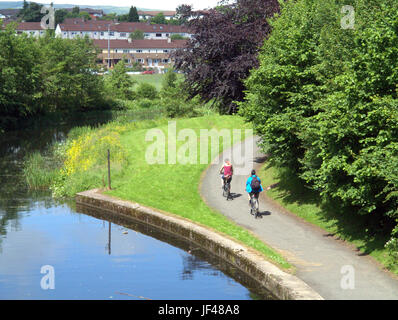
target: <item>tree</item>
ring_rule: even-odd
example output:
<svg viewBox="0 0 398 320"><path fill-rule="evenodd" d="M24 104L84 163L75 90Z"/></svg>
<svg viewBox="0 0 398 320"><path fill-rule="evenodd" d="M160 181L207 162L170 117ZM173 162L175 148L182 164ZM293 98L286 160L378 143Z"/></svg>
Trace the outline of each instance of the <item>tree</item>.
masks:
<svg viewBox="0 0 398 320"><path fill-rule="evenodd" d="M129 37L134 40L143 39L144 39L144 32L142 30L136 29L135 31L131 33Z"/></svg>
<svg viewBox="0 0 398 320"><path fill-rule="evenodd" d="M41 11L42 5L32 2L28 3L24 1L23 7L18 14L18 17L22 20L28 22L40 22L42 17L45 15L41 13Z"/></svg>
<svg viewBox="0 0 398 320"><path fill-rule="evenodd" d="M189 18L193 16L192 7L191 5L184 4L180 4L176 9L176 17L179 22L179 24L185 24L188 20Z"/></svg>
<svg viewBox="0 0 398 320"><path fill-rule="evenodd" d="M170 37L171 40L186 40L187 38L182 36L181 34L172 34Z"/></svg>
<svg viewBox="0 0 398 320"><path fill-rule="evenodd" d="M128 22L129 15L127 14L123 14L125 15L118 15L117 18L119 22Z"/></svg>
<svg viewBox="0 0 398 320"><path fill-rule="evenodd" d="M80 7L76 6L72 8L72 14L77 15L80 13Z"/></svg>
<svg viewBox="0 0 398 320"><path fill-rule="evenodd" d="M238 0L235 4L221 6L206 12L197 13L195 17L187 24L195 36L189 40L185 49L177 50L173 56L175 60L175 67L186 74L185 85L191 97L199 95L203 102L215 101L219 104L220 112L229 114L237 112L236 101L242 101L244 96L244 86L243 81L249 74L250 69L258 65L257 55L260 47L271 30L266 18L272 17L279 9L278 0Z"/></svg>
<svg viewBox="0 0 398 320"><path fill-rule="evenodd" d="M315 190L324 201L333 200L347 209L344 214L363 215L368 221L365 232L369 235L382 231L384 236L390 233L398 221L397 203L398 199L398 92L397 46L398 40L398 3L387 0L356 0L351 2L356 11L354 29L342 29L340 9L344 1L328 0L299 0L283 3L280 17L271 22L273 30L259 54L260 66L252 71L246 82L247 89L245 101L240 104L241 114L252 123L256 131L262 138L264 151L270 154L271 165L288 169L292 174L300 178L304 185Z"/></svg>
<svg viewBox="0 0 398 320"><path fill-rule="evenodd" d="M135 83L131 77L126 73L126 66L123 58L116 64L109 77L107 81L108 86L109 86L112 93L114 95L118 98L123 99L131 99L132 93L132 87Z"/></svg>
<svg viewBox="0 0 398 320"><path fill-rule="evenodd" d="M143 82L141 82L136 89L137 97L141 99L148 99L152 100L157 98L158 94L157 90L155 86L149 83Z"/></svg>
<svg viewBox="0 0 398 320"><path fill-rule="evenodd" d="M156 16L151 19L151 23L154 24L167 24L167 21L163 13L161 12L156 15Z"/></svg>
<svg viewBox="0 0 398 320"><path fill-rule="evenodd" d="M177 76L173 69L171 67L166 73L162 81L162 90L167 90L170 88L175 88L176 86Z"/></svg>
<svg viewBox="0 0 398 320"><path fill-rule="evenodd" d="M139 17L138 12L136 7L132 6L131 7L129 11L128 18L128 22L139 22Z"/></svg>
<svg viewBox="0 0 398 320"><path fill-rule="evenodd" d="M14 120L34 114L40 111L40 91L41 87L40 66L39 64L42 60L41 51L34 38L25 35L15 36L14 24L9 24L5 29L0 32L0 63L1 67L0 78L0 127L10 126Z"/></svg>
<svg viewBox="0 0 398 320"><path fill-rule="evenodd" d="M55 11L55 25L57 25L64 22L64 21L68 14L68 11L64 9L59 9Z"/></svg>

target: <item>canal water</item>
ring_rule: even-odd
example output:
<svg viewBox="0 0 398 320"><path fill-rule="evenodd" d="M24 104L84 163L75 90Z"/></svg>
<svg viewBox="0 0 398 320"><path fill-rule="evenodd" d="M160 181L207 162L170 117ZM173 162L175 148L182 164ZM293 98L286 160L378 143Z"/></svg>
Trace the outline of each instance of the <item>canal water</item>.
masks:
<svg viewBox="0 0 398 320"><path fill-rule="evenodd" d="M255 282L233 267L182 240L141 224L120 220L110 219L103 213L77 207L72 199L61 201L53 200L48 191L32 192L27 189L22 173L23 158L30 153L38 150L44 152L53 142L63 140L72 125L65 123L61 125L40 127L33 129L9 133L0 138L0 299L105 299L109 300L132 299L177 299L274 299L270 293L259 288Z"/></svg>

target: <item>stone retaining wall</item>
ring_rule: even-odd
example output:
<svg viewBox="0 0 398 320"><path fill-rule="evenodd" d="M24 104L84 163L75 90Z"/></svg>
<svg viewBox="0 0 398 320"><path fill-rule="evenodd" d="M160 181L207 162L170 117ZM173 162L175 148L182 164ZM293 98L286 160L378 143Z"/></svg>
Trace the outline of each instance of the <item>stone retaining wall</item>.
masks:
<svg viewBox="0 0 398 320"><path fill-rule="evenodd" d="M274 265L267 261L258 253L255 250L242 245L213 231L192 222L176 216L159 212L132 202L120 200L100 193L99 190L91 190L76 194L76 204L85 206L114 214L120 215L138 222L142 222L178 236L221 258L254 279L278 298L280 299L301 300L323 300L323 298L305 283L298 278L281 270Z"/></svg>

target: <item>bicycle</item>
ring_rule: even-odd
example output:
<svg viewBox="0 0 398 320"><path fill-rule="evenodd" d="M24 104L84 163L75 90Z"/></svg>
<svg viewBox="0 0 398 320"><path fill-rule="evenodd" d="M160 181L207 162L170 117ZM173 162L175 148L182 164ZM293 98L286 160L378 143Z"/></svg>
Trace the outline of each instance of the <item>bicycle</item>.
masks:
<svg viewBox="0 0 398 320"><path fill-rule="evenodd" d="M259 215L259 205L258 198L256 197L254 193L250 193L250 213L252 216L253 214L256 220Z"/></svg>
<svg viewBox="0 0 398 320"><path fill-rule="evenodd" d="M232 199L230 191L230 179L224 179L223 192L223 196L226 197L227 202L230 197Z"/></svg>

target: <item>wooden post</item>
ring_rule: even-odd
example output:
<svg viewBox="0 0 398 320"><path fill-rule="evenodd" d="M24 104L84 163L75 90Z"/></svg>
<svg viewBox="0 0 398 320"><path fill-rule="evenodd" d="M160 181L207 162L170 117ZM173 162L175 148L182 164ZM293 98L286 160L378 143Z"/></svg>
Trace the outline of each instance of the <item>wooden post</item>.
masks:
<svg viewBox="0 0 398 320"><path fill-rule="evenodd" d="M110 191L111 189L111 182L110 167L110 151L108 148L108 185Z"/></svg>

